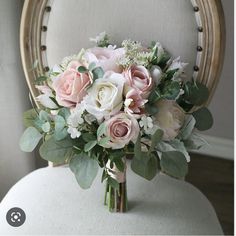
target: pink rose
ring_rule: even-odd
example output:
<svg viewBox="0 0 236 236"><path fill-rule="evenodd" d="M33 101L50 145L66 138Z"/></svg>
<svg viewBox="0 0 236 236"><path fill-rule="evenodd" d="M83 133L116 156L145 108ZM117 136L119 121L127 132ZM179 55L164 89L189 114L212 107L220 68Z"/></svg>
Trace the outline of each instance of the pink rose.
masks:
<svg viewBox="0 0 236 236"><path fill-rule="evenodd" d="M135 118L124 113L119 113L105 122L106 126L106 130L105 135L106 136L110 138L110 141L103 146L107 148L117 149L121 149L131 141L136 142L139 132L139 126L137 121Z"/></svg>
<svg viewBox="0 0 236 236"><path fill-rule="evenodd" d="M141 95L143 98L147 98L149 95L154 84L153 81L152 77L150 75L148 70L143 66L139 66L133 65L124 72L124 76L126 79L127 84L131 87L139 91L140 91Z"/></svg>
<svg viewBox="0 0 236 236"><path fill-rule="evenodd" d="M125 112L131 115L134 115L137 119L144 111L144 106L147 101L141 97L140 92L134 89L130 89L126 94L126 98L124 103L125 105L125 109L124 107Z"/></svg>
<svg viewBox="0 0 236 236"><path fill-rule="evenodd" d="M81 64L73 62L70 62L72 63L68 65L68 69L61 74L54 80L52 86L56 93L56 99L59 105L66 107L75 107L77 103L81 102L84 97L87 93L86 94L86 89L91 83L91 81L88 73L82 73L78 72L77 67L81 65Z"/></svg>
<svg viewBox="0 0 236 236"><path fill-rule="evenodd" d="M111 48L107 48L95 47L90 49L89 49L85 52L84 57L85 59L88 63L89 64L93 62L96 63L96 66L99 66L103 68L104 72L111 71L118 73L120 73L122 72L122 68L117 64L119 58L120 58L125 54L125 50L122 48L115 49Z"/></svg>

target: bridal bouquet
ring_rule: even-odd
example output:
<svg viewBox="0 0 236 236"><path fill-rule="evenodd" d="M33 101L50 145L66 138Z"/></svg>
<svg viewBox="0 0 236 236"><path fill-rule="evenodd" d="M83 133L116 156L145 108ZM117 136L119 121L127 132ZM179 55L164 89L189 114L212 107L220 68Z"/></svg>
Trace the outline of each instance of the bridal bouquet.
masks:
<svg viewBox="0 0 236 236"><path fill-rule="evenodd" d="M181 179L188 173L189 150L198 149L206 143L195 131L196 129L201 131L211 128L213 121L211 114L207 108L203 106L208 98L208 89L202 84L196 81L185 79L184 69L188 65L180 61L179 57L173 60L158 42L153 42L147 47L136 41L124 40L120 47L110 44L108 35L103 33L91 40L96 42L97 46L87 49L83 49L76 55L64 58L61 64L54 66L47 75L43 75L35 81L36 87L41 93L36 99L41 104L40 108L30 110L24 113L24 123L27 128L20 139L20 146L23 151L31 153L40 141L39 151L42 158L57 164L68 163L71 170L81 188L86 189L90 187L98 172L99 167L103 168L102 181L106 181L105 202L111 211L123 212L127 210L126 169L126 158L131 158L131 169L137 174L148 180L153 179L160 171L175 178Z"/></svg>

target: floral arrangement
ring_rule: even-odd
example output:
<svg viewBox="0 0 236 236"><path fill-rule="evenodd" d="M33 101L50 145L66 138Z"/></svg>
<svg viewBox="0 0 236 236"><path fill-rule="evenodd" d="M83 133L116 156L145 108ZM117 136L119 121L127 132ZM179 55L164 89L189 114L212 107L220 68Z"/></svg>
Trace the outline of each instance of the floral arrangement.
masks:
<svg viewBox="0 0 236 236"><path fill-rule="evenodd" d="M47 75L40 76L36 81L36 87L41 93L36 99L43 106L24 112L24 123L27 128L20 139L20 146L23 151L31 153L40 141L39 151L42 158L57 164L68 163L71 170L81 188L86 189L90 187L98 172L99 167L103 168L102 181L106 181L105 202L111 211L123 212L127 210L126 170L127 166L126 162L127 156L131 161L131 169L137 174L148 180L152 179L161 171L170 176L181 179L187 174L190 157L188 151L202 147L206 143L195 130L203 131L210 128L213 123L212 115L204 105L208 98L208 89L202 84L196 81L187 79L183 71L187 64L180 61L179 57L173 60L170 56L158 42L152 42L147 48L137 41L124 40L119 48L109 43L110 39L106 33L102 33L91 41L96 41L97 46L87 49L82 49L79 54L64 58L61 64L54 66Z"/></svg>

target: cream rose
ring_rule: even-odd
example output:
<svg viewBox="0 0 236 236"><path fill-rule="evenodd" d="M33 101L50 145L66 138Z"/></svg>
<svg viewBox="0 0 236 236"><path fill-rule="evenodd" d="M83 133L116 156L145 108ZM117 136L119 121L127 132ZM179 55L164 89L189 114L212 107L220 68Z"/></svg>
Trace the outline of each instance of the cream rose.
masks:
<svg viewBox="0 0 236 236"><path fill-rule="evenodd" d="M115 49L113 48L106 48L96 47L94 48L89 49L85 52L84 57L85 61L89 64L93 62L96 63L96 66L99 66L103 68L104 72L111 71L119 73L122 72L122 69L117 63L119 59L120 58L125 54L125 50L122 48Z"/></svg>
<svg viewBox="0 0 236 236"><path fill-rule="evenodd" d="M136 142L139 132L139 126L137 121L135 118L124 113L119 113L105 122L106 126L106 130L105 135L106 136L110 138L110 141L106 144L106 148L118 149L122 148L126 145L131 141Z"/></svg>
<svg viewBox="0 0 236 236"><path fill-rule="evenodd" d="M56 94L56 99L59 105L66 107L75 107L77 103L81 102L85 95L86 95L86 91L87 87L91 84L91 80L89 74L87 73L82 73L78 72L77 68L81 65L77 62L71 62L66 70L53 80L52 87L55 90Z"/></svg>
<svg viewBox="0 0 236 236"><path fill-rule="evenodd" d="M163 100L165 99L158 101L156 105L158 109L158 112L156 116L156 123L164 132L163 140L168 141L172 140L178 135L180 130L183 125L185 117L185 114L183 110L175 101L171 100Z"/></svg>
<svg viewBox="0 0 236 236"><path fill-rule="evenodd" d="M154 84L153 81L152 77L150 75L148 70L143 66L138 66L134 65L129 68L123 73L126 80L126 83L131 87L139 91L140 91L140 93L143 98L147 98L149 95Z"/></svg>
<svg viewBox="0 0 236 236"><path fill-rule="evenodd" d="M110 72L106 73L105 73L104 77L100 79L98 79L94 82L92 87L88 90L88 95L85 100L85 109L99 120L102 120L104 117L113 115L119 112L123 104L123 89L125 80L121 74Z"/></svg>

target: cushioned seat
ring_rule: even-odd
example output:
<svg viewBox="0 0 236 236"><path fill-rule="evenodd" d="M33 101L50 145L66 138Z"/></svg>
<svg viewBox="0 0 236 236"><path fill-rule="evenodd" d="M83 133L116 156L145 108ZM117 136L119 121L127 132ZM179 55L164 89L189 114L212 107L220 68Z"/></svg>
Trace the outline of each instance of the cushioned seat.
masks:
<svg viewBox="0 0 236 236"><path fill-rule="evenodd" d="M100 181L101 172L92 187L88 190L82 190L78 185L73 175L67 166L53 168L49 167L40 169L33 172L22 179L14 186L11 189L0 204L0 235L11 234L74 234L78 235L95 234L107 235L124 234L146 234L151 235L168 234L172 235L181 234L191 235L210 234L218 235L223 233L215 212L212 206L203 194L197 189L188 183L183 181L179 181L162 174L158 175L155 179L149 182L136 175L129 169L127 174L128 184L129 211L123 214L117 213L110 213L107 208L103 205L104 187ZM22 226L15 228L9 225L6 220L6 212L13 207L20 207L26 212L26 221Z"/></svg>

